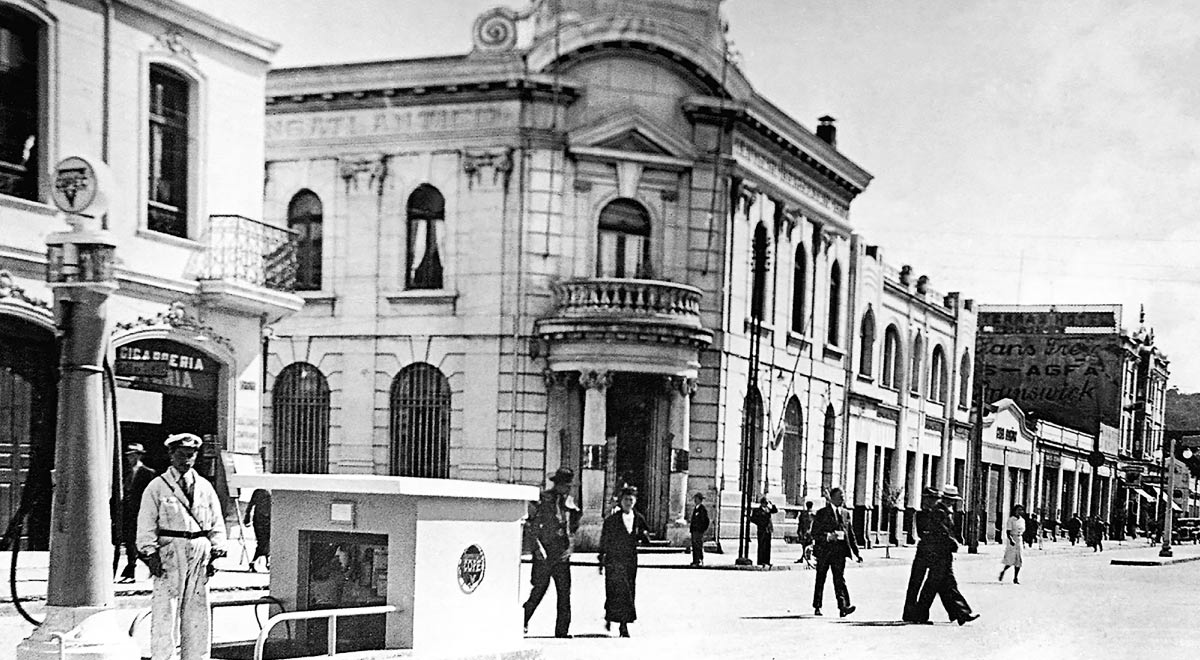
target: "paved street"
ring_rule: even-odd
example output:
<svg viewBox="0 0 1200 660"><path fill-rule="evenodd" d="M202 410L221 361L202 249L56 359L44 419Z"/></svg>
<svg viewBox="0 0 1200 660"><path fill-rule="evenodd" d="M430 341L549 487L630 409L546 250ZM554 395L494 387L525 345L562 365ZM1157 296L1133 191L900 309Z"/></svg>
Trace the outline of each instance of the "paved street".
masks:
<svg viewBox="0 0 1200 660"><path fill-rule="evenodd" d="M963 593L982 618L963 627L941 621L931 627L898 624L912 548L891 549L892 559L884 558L884 549L867 550L865 564L848 568L847 580L858 611L846 619L838 619L831 585L827 585L825 617L815 618L810 608L813 572L793 564L796 546L776 545L776 571L687 569L684 554L643 555L638 588L639 621L631 627L633 639L607 638L603 628L603 579L594 567L594 555L578 555L574 573L574 640L552 639L554 603L552 589L531 623L529 643L542 648L546 659L609 659L615 652L629 658L740 658L753 659L811 657L941 658L951 653L958 658L1189 658L1200 645L1200 630L1186 620L1200 609L1200 560L1159 567L1110 566L1111 559L1157 558L1157 549L1140 540L1137 544L1108 544L1104 554L1062 542L1026 551L1021 585L997 582L998 546L981 546L981 555L959 554L955 564ZM218 574L215 599L254 597L266 583L265 575L231 571ZM0 648L13 649L31 629L13 610L6 590L0 604ZM37 596L44 593L44 554L22 555L21 594ZM246 611L218 611L217 638L248 637L256 630ZM146 607L148 582L120 586L122 607L133 610ZM1200 558L1200 545L1176 546L1177 559ZM713 568L732 568L734 554L708 555ZM29 607L39 617L43 603L34 601Z"/></svg>

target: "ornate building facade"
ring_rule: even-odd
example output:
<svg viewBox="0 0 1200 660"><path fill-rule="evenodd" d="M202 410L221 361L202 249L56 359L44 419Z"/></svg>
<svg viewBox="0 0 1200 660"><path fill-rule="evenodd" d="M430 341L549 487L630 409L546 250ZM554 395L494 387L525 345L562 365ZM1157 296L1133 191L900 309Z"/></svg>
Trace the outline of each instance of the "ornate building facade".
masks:
<svg viewBox="0 0 1200 660"><path fill-rule="evenodd" d="M157 0L0 0L0 456L0 514L6 522L17 511L25 484L31 484L29 538L32 547L45 547L48 529L50 473L54 455L57 369L56 325L47 277L47 235L67 228L51 199L54 165L67 156L89 155L109 164L113 177L105 226L118 242L115 275L119 289L108 301L117 419L124 441L143 443L151 466L166 466L163 438L186 430L204 436L209 444L250 461L259 455L262 329L303 304L292 293L294 246L288 230L260 222L264 102L261 97L269 61L277 45L173 2Z"/></svg>
<svg viewBox="0 0 1200 660"><path fill-rule="evenodd" d="M276 327L269 348L268 467L274 471L371 473L537 483L561 464L576 469L587 543L621 484L635 484L654 535L677 543L686 538L685 505L694 492L716 503L720 539L737 538L743 494L767 494L792 510L839 484L865 509L877 505L883 448L904 448L886 463L910 481L938 481L936 457L964 419L955 396L960 353L973 342L969 306L883 264L877 248L861 245L850 221L850 205L872 177L838 150L832 117L812 131L761 97L729 57L717 0L655 2L565 0L490 11L475 20L473 51L459 56L274 70L268 77L266 215L300 233L298 282L305 309ZM882 380L884 358L900 363L902 385ZM531 40L518 44L519 25L531 27Z"/></svg>

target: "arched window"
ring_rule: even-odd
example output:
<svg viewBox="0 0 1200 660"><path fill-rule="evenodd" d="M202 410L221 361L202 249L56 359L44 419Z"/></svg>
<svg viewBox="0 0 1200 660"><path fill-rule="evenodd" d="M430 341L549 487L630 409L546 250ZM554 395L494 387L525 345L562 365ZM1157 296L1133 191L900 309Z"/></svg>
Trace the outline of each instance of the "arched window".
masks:
<svg viewBox="0 0 1200 660"><path fill-rule="evenodd" d="M293 197L288 208L288 227L297 233L297 253L295 290L316 291L321 289L322 232L323 208L321 201L314 193L308 190L302 190Z"/></svg>
<svg viewBox="0 0 1200 660"><path fill-rule="evenodd" d="M39 168L38 155L44 151L42 126L45 105L40 92L46 43L43 24L10 5L0 3L0 107L0 194L35 200L39 197Z"/></svg>
<svg viewBox="0 0 1200 660"><path fill-rule="evenodd" d="M764 311L767 293L767 258L769 243L766 226L760 221L755 228L752 247L752 275L751 316L760 320L764 320Z"/></svg>
<svg viewBox="0 0 1200 660"><path fill-rule="evenodd" d="M910 381L910 389L912 393L918 393L921 391L923 354L924 348L922 335L918 331L913 340L913 350L911 358Z"/></svg>
<svg viewBox="0 0 1200 660"><path fill-rule="evenodd" d="M822 484L823 494L827 494L834 485L834 476L836 445L836 414L833 406L829 405L825 412L822 463Z"/></svg>
<svg viewBox="0 0 1200 660"><path fill-rule="evenodd" d="M163 65L152 64L149 69L149 153L147 226L149 230L188 239L189 167L191 156L191 82L176 70Z"/></svg>
<svg viewBox="0 0 1200 660"><path fill-rule="evenodd" d="M442 194L434 187L428 184L420 184L408 198L406 210L407 216L407 252L405 285L407 289L440 289L444 288L442 256L444 249L444 229L445 203Z"/></svg>
<svg viewBox="0 0 1200 660"><path fill-rule="evenodd" d="M393 380L390 396L390 474L396 476L439 478L449 478L451 390L447 379L435 366L417 362L402 369Z"/></svg>
<svg viewBox="0 0 1200 660"><path fill-rule="evenodd" d="M273 458L272 471L278 473L323 474L328 472L328 454L330 411L330 391L325 377L315 366L305 363L295 363L286 367L275 379L272 398L273 424Z"/></svg>
<svg viewBox="0 0 1200 660"><path fill-rule="evenodd" d="M800 244L796 247L793 268L793 277L791 329L794 333L805 334L805 308L807 288L807 258L804 245Z"/></svg>
<svg viewBox="0 0 1200 660"><path fill-rule="evenodd" d="M873 355L875 336L875 324L874 315L872 310L869 306L862 319L860 334L859 367L859 374L863 376L870 377L873 373Z"/></svg>
<svg viewBox="0 0 1200 660"><path fill-rule="evenodd" d="M652 278L650 264L650 242L651 226L649 214L641 204L632 199L620 198L610 202L601 210L599 220L599 236L597 266L597 277L629 278Z"/></svg>
<svg viewBox="0 0 1200 660"><path fill-rule="evenodd" d="M789 400L785 409L782 444L783 485L786 501L791 504L797 504L802 502L804 498L804 482L802 470L803 444L803 420L801 406L797 397L792 396Z"/></svg>
<svg viewBox="0 0 1200 660"><path fill-rule="evenodd" d="M744 403L744 412L742 424L743 435L742 458L743 469L739 471L739 487L743 489L749 488L753 492L757 493L760 473L763 426L763 404L761 394L757 388L751 388L747 394ZM746 472L745 467L748 463L750 468L749 475L749 483L745 483Z"/></svg>
<svg viewBox="0 0 1200 660"><path fill-rule="evenodd" d="M939 345L934 347L932 354L930 370L930 399L936 402L945 402L947 398L947 381L948 377L947 366L944 349Z"/></svg>
<svg viewBox="0 0 1200 660"><path fill-rule="evenodd" d="M829 300L828 335L828 344L836 346L840 344L840 324L842 277L840 264L835 260L830 271Z"/></svg>
<svg viewBox="0 0 1200 660"><path fill-rule="evenodd" d="M885 332L883 364L883 385L895 389L900 389L901 385L900 379L902 372L902 355L900 335L895 325L889 325Z"/></svg>
<svg viewBox="0 0 1200 660"><path fill-rule="evenodd" d="M965 409L971 406L970 380L972 369L972 364L969 351L964 351L960 365L959 398L958 402L959 406Z"/></svg>

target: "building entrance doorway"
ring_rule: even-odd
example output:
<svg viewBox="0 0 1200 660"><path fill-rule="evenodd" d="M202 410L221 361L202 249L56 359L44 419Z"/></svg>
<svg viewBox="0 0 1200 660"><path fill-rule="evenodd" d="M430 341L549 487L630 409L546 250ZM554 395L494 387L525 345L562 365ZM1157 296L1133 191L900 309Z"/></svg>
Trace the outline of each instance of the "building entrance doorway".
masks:
<svg viewBox="0 0 1200 660"><path fill-rule="evenodd" d="M614 495L624 484L638 487L639 495L636 508L645 516L652 535L659 537L665 536L668 514L669 482L668 444L664 433L666 404L662 377L641 374L619 373L614 375L612 386L608 389L606 423L607 435L616 440L616 454L609 481Z"/></svg>
<svg viewBox="0 0 1200 660"><path fill-rule="evenodd" d="M217 443L219 435L218 408L218 383L222 382L223 365L211 356L186 345L166 339L143 339L117 348L116 370L122 390L118 398L118 411L123 444L140 443L147 450L143 460L150 468L162 471L170 464L163 442L168 435L186 432L201 436L206 444ZM197 461L197 471L209 478L212 467Z"/></svg>
<svg viewBox="0 0 1200 660"><path fill-rule="evenodd" d="M52 333L32 324L0 316L0 525L7 525L17 513L27 482L29 486L29 509L24 531L22 548L34 550L47 550L49 543L51 496L50 472L54 460L57 412L57 374L58 356Z"/></svg>

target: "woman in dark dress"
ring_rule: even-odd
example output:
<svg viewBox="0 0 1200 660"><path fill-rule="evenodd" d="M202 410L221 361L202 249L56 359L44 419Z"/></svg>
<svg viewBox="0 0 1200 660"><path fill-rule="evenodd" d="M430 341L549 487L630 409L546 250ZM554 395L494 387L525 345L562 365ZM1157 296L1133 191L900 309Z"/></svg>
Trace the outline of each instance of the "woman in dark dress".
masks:
<svg viewBox="0 0 1200 660"><path fill-rule="evenodd" d="M603 524L600 542L599 557L600 571L605 574L605 627L608 631L614 621L619 623L619 633L621 637L629 637L628 624L636 620L635 600L637 565L637 545L639 541L648 543L648 528L644 517L633 509L637 495L636 487L627 486L620 491L619 509L608 516Z"/></svg>

